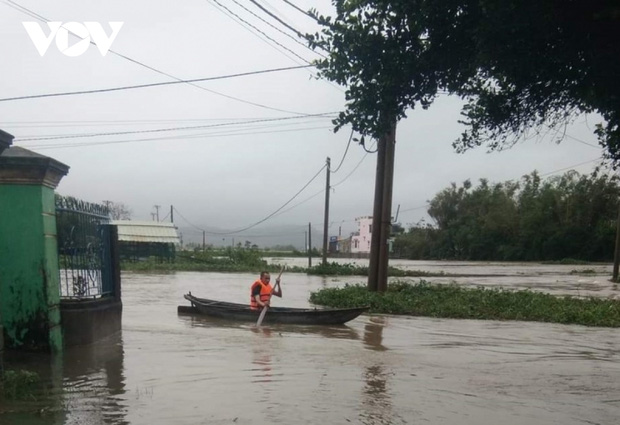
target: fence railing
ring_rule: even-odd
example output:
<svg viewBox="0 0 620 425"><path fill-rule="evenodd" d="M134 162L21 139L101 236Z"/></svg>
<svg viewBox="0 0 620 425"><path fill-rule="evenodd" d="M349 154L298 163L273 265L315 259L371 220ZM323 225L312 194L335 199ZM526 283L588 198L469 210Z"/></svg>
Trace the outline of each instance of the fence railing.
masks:
<svg viewBox="0 0 620 425"><path fill-rule="evenodd" d="M65 298L96 298L107 295L112 295L114 286L111 281L111 271L109 217L105 207L71 198L56 196L56 213L60 278L60 297Z"/></svg>

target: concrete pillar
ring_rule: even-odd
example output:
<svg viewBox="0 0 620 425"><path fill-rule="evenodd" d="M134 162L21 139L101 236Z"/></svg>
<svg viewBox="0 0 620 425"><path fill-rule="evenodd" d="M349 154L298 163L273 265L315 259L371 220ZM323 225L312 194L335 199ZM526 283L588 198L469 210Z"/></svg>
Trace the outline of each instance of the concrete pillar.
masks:
<svg viewBox="0 0 620 425"><path fill-rule="evenodd" d="M60 325L60 313L59 276L54 191L63 176L67 174L69 167L55 160L20 147L10 147L13 136L1 131L0 140L4 140L5 147L0 154L0 325L4 327L5 347L32 350L49 350L56 352L62 350L62 333Z"/></svg>

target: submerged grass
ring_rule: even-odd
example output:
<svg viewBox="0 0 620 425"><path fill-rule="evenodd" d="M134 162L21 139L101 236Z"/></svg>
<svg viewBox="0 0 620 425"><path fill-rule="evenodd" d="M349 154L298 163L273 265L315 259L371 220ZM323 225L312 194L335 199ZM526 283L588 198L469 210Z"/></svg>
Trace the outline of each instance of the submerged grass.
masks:
<svg viewBox="0 0 620 425"><path fill-rule="evenodd" d="M2 376L0 376L0 397L3 397L8 400L36 400L36 387L40 380L39 375L35 372L24 370L6 370Z"/></svg>
<svg viewBox="0 0 620 425"><path fill-rule="evenodd" d="M146 261L134 262L122 262L121 269L128 271L152 272L183 271L226 272L249 272L266 271L275 272L279 271L281 266L276 264L269 264L256 252L240 249L229 249L215 255L209 252L187 253L176 254L175 262L159 261L155 258L150 258ZM300 273L306 273L310 275L331 276L368 276L368 267L351 264L342 264L334 262L330 262L325 265L321 264L308 268L296 266L286 267L287 272ZM443 272L433 273L416 270L403 270L389 266L388 275L392 277L416 277L449 276Z"/></svg>
<svg viewBox="0 0 620 425"><path fill-rule="evenodd" d="M548 294L529 291L512 291L500 289L474 288L467 288L455 285L446 285L432 284L422 280L416 284L397 282L389 285L387 291L382 294L368 291L364 285L346 285L342 288L327 288L312 293L310 299L311 303L332 307L344 308L349 307L370 306L370 313L398 314L444 318L533 321L606 327L620 327L620 301L591 298L585 299L569 297L559 297Z"/></svg>

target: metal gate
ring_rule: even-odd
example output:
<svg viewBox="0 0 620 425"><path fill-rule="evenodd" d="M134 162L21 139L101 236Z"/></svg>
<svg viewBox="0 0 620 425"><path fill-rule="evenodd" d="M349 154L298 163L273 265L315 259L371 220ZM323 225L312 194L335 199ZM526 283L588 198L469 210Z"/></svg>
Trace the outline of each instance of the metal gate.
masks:
<svg viewBox="0 0 620 425"><path fill-rule="evenodd" d="M61 298L91 299L114 294L111 251L111 232L107 207L86 202L70 197L56 196L56 210L60 281L60 294Z"/></svg>

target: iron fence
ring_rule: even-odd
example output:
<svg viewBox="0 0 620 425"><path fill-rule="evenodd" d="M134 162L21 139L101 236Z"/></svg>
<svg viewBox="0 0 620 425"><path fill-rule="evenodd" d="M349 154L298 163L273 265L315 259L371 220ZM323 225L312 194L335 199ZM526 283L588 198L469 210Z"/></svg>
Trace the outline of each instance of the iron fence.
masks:
<svg viewBox="0 0 620 425"><path fill-rule="evenodd" d="M108 211L105 206L86 202L74 198L56 196L56 212L60 278L60 297L65 298L96 298L113 294L110 247L110 231Z"/></svg>

